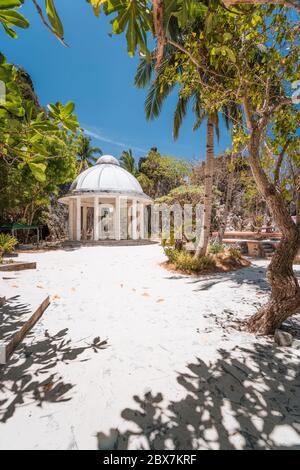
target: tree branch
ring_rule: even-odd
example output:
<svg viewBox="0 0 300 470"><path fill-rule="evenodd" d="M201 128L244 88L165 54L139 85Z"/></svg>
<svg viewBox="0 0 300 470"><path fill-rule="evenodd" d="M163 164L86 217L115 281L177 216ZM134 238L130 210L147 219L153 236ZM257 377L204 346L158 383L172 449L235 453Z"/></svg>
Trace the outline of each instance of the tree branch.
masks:
<svg viewBox="0 0 300 470"><path fill-rule="evenodd" d="M254 126L253 118L251 113L250 104L247 96L245 95L244 94L243 100L243 104L245 115L247 125L249 130L252 130Z"/></svg>
<svg viewBox="0 0 300 470"><path fill-rule="evenodd" d="M167 38L166 41L168 44L172 45L176 48L180 50L182 52L187 55L197 68L201 68L201 65L197 60L191 53L191 52L186 49L186 48L175 41L169 38Z"/></svg>
<svg viewBox="0 0 300 470"><path fill-rule="evenodd" d="M291 136L285 143L278 157L278 158L274 172L274 183L277 184L279 180L280 173L280 169L287 149L292 139Z"/></svg>
<svg viewBox="0 0 300 470"><path fill-rule="evenodd" d="M292 99L288 97L284 97L281 101L266 109L265 111L261 112L261 119L259 123L259 127L262 129L266 126L270 116L283 106L290 104L290 105L294 103L292 103Z"/></svg>

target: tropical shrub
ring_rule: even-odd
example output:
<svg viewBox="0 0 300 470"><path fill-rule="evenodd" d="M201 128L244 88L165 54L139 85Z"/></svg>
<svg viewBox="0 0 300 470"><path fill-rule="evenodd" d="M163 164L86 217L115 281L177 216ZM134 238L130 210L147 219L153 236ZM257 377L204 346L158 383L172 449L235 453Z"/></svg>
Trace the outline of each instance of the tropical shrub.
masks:
<svg viewBox="0 0 300 470"><path fill-rule="evenodd" d="M216 242L209 245L209 253L214 254L219 254L224 252L225 248L225 246L224 245L217 242Z"/></svg>
<svg viewBox="0 0 300 470"><path fill-rule="evenodd" d="M240 249L239 249L235 247L230 247L228 251L229 251L230 256L231 256L236 259L238 259L238 260L242 258L242 255Z"/></svg>
<svg viewBox="0 0 300 470"><path fill-rule="evenodd" d="M178 250L171 248L165 248L165 253L168 258L169 262L175 265L176 269L178 269L189 272L200 272L205 270L215 268L215 263L214 259L210 256L204 256L195 258L192 254L184 250Z"/></svg>
<svg viewBox="0 0 300 470"><path fill-rule="evenodd" d="M173 249L175 248L165 247L164 250L165 254L167 257L169 262L174 263L176 258L176 254L178 253L178 250Z"/></svg>
<svg viewBox="0 0 300 470"><path fill-rule="evenodd" d="M13 251L18 241L15 237L11 236L10 234L0 233L0 256L4 253L9 253Z"/></svg>

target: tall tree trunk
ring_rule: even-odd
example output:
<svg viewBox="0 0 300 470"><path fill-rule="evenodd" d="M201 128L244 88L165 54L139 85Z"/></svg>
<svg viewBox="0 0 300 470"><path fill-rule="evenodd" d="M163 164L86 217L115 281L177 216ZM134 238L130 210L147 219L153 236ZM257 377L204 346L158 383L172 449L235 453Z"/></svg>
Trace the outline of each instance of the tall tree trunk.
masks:
<svg viewBox="0 0 300 470"><path fill-rule="evenodd" d="M156 58L156 62L155 69L157 73L164 54L165 39L164 22L164 0L153 0L152 4L153 6L153 21L156 39L157 39Z"/></svg>
<svg viewBox="0 0 300 470"><path fill-rule="evenodd" d="M229 172L226 190L226 197L225 202L224 209L219 226L219 228L217 238L217 243L222 244L227 224L228 216L231 203L233 188L234 178L234 174L232 170L232 168ZM233 155L231 153L231 164L233 159Z"/></svg>
<svg viewBox="0 0 300 470"><path fill-rule="evenodd" d="M296 313L300 307L300 289L296 278L293 271L293 261L300 246L300 238L299 231L295 230L287 237L283 236L276 251L273 255L271 262L268 268L267 274L268 280L271 286L271 295L269 301L254 315L250 319L248 323L248 331L260 334L273 334L278 327L290 316Z"/></svg>
<svg viewBox="0 0 300 470"><path fill-rule="evenodd" d="M204 256L206 254L210 235L211 224L212 202L213 175L214 169L214 125L213 121L212 116L209 115L207 119L206 149L205 174L205 181L204 188L205 192L204 197L204 207L203 234L199 243L196 249L195 256L196 257Z"/></svg>
<svg viewBox="0 0 300 470"><path fill-rule="evenodd" d="M250 319L248 323L248 330L260 334L273 334L285 319L294 314L300 309L300 287L293 271L293 262L297 252L300 247L300 225L294 223L287 209L285 201L282 195L275 185L271 183L260 165L259 156L259 151L261 135L259 129L253 129L251 133L249 145L249 161L251 169L259 190L261 194L265 199L272 217L282 234L282 238L276 251L273 256L267 272L267 277L271 287L271 293L269 301L253 316Z"/></svg>

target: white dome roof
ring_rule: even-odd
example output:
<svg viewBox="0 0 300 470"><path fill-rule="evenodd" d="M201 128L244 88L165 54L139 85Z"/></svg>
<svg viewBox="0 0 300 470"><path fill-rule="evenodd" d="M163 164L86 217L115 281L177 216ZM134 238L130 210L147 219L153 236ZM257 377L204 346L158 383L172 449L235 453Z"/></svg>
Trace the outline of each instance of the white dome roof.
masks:
<svg viewBox="0 0 300 470"><path fill-rule="evenodd" d="M93 166L82 172L72 183L70 190L76 192L107 192L134 193L144 195L142 188L136 178L130 173L121 167L117 159L110 155L104 155L98 159L96 165Z"/></svg>

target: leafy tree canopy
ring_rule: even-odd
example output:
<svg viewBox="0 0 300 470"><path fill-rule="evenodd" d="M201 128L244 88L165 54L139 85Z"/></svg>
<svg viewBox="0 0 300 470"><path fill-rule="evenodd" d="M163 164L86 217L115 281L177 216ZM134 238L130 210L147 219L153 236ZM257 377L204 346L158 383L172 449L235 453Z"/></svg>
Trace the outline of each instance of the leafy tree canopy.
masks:
<svg viewBox="0 0 300 470"><path fill-rule="evenodd" d="M41 224L45 222L48 216L48 208L51 198L58 194L61 185L72 180L77 175L76 156L78 145L78 140L81 134L77 135L78 123L73 112L74 106L72 102L65 106L59 103L49 106L48 112L40 106L38 98L35 93L31 78L26 71L7 63L1 55L0 74L6 88L6 95L0 103L0 130L1 134L0 151L0 218L3 222L14 221L29 223L35 222Z"/></svg>
<svg viewBox="0 0 300 470"><path fill-rule="evenodd" d="M183 184L188 178L191 172L191 167L190 163L184 160L175 159L174 157L166 156L161 155L156 148L152 148L149 152L147 156L140 159L138 167L140 174L138 178L145 191L151 196L155 198L166 194L173 189Z"/></svg>
<svg viewBox="0 0 300 470"><path fill-rule="evenodd" d="M5 93L0 102L0 131L1 135L0 150L0 156L8 165L18 161L19 168L27 167L38 181L42 182L46 181L46 169L51 159L58 156L50 152L54 147L58 153L64 152L70 136L75 135L79 127L74 111L74 103L69 102L65 105L58 103L48 105L48 110L41 108L38 104L28 78L24 80L24 72L18 70L14 65L7 63L5 57L0 54L0 79L3 83Z"/></svg>
<svg viewBox="0 0 300 470"><path fill-rule="evenodd" d="M198 203L203 202L204 190L202 186L196 185L182 185L173 189L165 196L160 197L155 200L156 203L165 203L169 205L175 204L177 203L183 206L185 204L190 204L194 205Z"/></svg>

